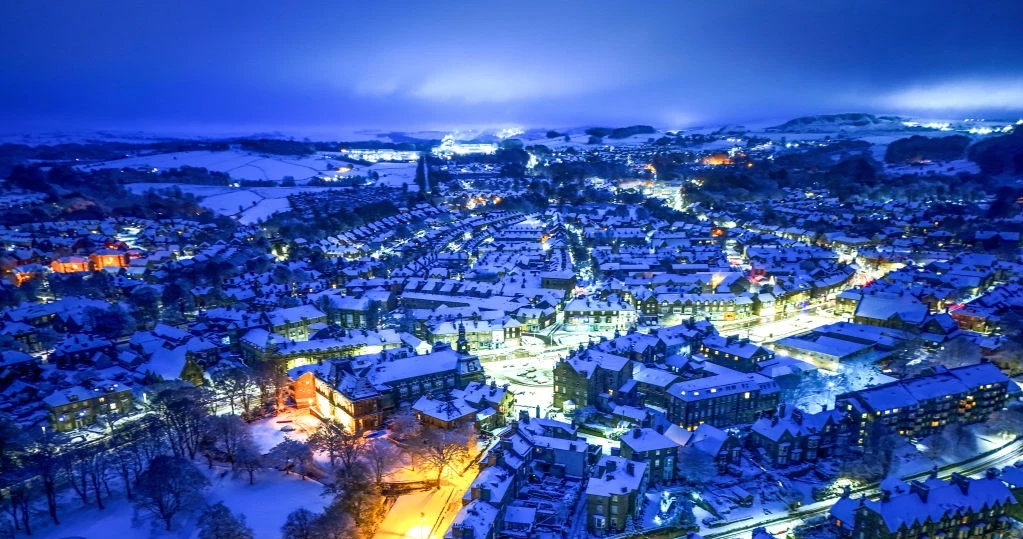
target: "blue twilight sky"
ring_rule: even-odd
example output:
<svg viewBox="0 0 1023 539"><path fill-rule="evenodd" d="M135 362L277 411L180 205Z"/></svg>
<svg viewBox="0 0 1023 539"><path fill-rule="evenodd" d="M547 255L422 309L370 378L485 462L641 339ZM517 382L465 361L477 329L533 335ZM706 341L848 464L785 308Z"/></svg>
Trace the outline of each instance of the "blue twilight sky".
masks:
<svg viewBox="0 0 1023 539"><path fill-rule="evenodd" d="M278 130L298 135L359 128L420 129L518 125L553 128L597 124L648 123L667 128L716 123L783 119L809 113L872 111L955 118L978 113L1011 118L1023 110L1023 1L1002 1L690 1L619 0L615 1L328 1L0 0L0 132L111 129L214 133Z"/></svg>

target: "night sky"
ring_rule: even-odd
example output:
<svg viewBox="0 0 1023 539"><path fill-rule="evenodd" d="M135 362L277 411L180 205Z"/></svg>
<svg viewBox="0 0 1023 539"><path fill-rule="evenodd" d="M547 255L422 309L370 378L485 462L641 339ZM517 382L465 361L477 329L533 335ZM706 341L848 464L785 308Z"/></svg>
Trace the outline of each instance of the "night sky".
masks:
<svg viewBox="0 0 1023 539"><path fill-rule="evenodd" d="M111 129L207 134L270 131L320 135L353 128L420 129L518 125L555 128L600 124L647 123L666 128L784 119L804 114L859 111L908 113L926 117L958 118L978 114L1015 119L1023 107L1023 2L946 1L771 2L737 1L435 2L128 1L122 2L0 0L0 132Z"/></svg>

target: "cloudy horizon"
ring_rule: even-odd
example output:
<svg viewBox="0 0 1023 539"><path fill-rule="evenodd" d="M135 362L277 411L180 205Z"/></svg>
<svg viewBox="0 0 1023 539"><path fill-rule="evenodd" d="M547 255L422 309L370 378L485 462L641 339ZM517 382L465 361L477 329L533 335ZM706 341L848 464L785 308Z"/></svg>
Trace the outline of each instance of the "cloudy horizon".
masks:
<svg viewBox="0 0 1023 539"><path fill-rule="evenodd" d="M9 78L0 88L0 118L5 131L134 130L204 134L253 131L294 133L368 129L421 130L510 125L557 128L602 124L649 124L668 129L716 124L779 121L810 114L850 112L895 113L944 118L975 114L1015 116L1023 109L1023 35L1015 27L1023 17L1023 4L990 2L985 10L952 1L807 5L794 2L722 2L704 6L669 2L497 3L302 4L301 9L266 1L180 4L167 2L27 3L4 0L5 21L0 29L0 64Z"/></svg>

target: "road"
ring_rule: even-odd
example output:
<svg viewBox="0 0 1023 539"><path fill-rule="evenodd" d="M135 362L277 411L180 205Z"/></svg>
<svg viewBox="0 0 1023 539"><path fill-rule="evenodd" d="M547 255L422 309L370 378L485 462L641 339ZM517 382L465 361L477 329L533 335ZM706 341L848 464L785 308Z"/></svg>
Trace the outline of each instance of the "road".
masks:
<svg viewBox="0 0 1023 539"><path fill-rule="evenodd" d="M701 533L705 539L731 539L749 537L756 527L766 527L769 533L781 533L801 524L808 518L826 515L828 511L839 498L836 497L804 506L797 510L781 516L766 515L752 520L746 520L730 525L707 529ZM984 471L990 468L1000 468L1010 465L1023 456L1023 439L1017 439L990 453L972 458L939 470L938 476L944 479L955 473L970 476ZM853 494L871 497L881 494L877 483L851 490ZM902 477L904 481L923 479L931 472L921 472Z"/></svg>

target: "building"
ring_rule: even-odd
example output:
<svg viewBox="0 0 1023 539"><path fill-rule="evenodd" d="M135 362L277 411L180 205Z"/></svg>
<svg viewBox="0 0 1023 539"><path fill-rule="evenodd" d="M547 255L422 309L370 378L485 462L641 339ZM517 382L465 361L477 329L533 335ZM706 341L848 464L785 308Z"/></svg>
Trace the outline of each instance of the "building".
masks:
<svg viewBox="0 0 1023 539"><path fill-rule="evenodd" d="M295 403L298 408L308 408L316 417L335 419L353 430L367 430L381 428L386 417L404 404L413 404L426 395L445 395L452 390L465 388L471 383L482 383L483 370L476 357L445 348L428 355L407 355L399 353L383 353L366 360L343 359L292 368L289 372ZM477 410L472 405L466 404L466 414L471 407L474 417ZM452 423L460 421L460 416L448 418Z"/></svg>
<svg viewBox="0 0 1023 539"><path fill-rule="evenodd" d="M103 383L91 388L75 386L65 390L60 390L43 399L48 411L49 426L60 432L66 432L94 424L102 416L129 413L132 409L132 395L130 390L115 383Z"/></svg>
<svg viewBox="0 0 1023 539"><path fill-rule="evenodd" d="M747 445L772 465L778 467L808 462L815 462L820 458L832 456L847 446L851 429L845 413L835 410L826 410L816 413L807 413L797 408L781 404L776 414L771 417L763 417L754 422L747 440Z"/></svg>
<svg viewBox="0 0 1023 539"><path fill-rule="evenodd" d="M593 350L580 351L558 361L553 370L554 386L553 405L567 412L579 407L600 406L602 397L606 403L619 388L632 378L633 362L625 357Z"/></svg>
<svg viewBox="0 0 1023 539"><path fill-rule="evenodd" d="M846 495L839 499L829 511L829 520L841 539L907 539L925 537L999 539L1006 537L1011 524L1005 510L1018 502L1007 486L992 472L983 479L971 479L955 473L946 481L933 476L925 481L915 481L905 486L898 486L898 491L884 490L879 500L854 499Z"/></svg>
<svg viewBox="0 0 1023 539"><path fill-rule="evenodd" d="M759 363L774 358L774 353L767 349L753 344L747 339L741 339L735 336L727 336L712 335L704 338L700 347L700 351L711 362L742 372L755 372L759 370Z"/></svg>
<svg viewBox="0 0 1023 539"><path fill-rule="evenodd" d="M701 361L702 356L697 356L679 369L680 380L667 388L667 418L673 423L691 431L704 424L722 427L753 422L763 413L773 411L780 401L780 389L772 379L757 373L744 373L707 361Z"/></svg>
<svg viewBox="0 0 1023 539"><path fill-rule="evenodd" d="M657 430L649 428L635 428L621 436L620 455L629 460L646 463L648 479L651 484L667 483L673 481L675 476L675 467L677 462L680 445Z"/></svg>
<svg viewBox="0 0 1023 539"><path fill-rule="evenodd" d="M973 423L985 420L991 413L1004 407L1008 398L1010 380L995 364L979 363L889 383L836 396L836 409L849 414L858 432L857 443L862 445L866 436L872 431L871 422L879 421L892 431L905 436L922 437L939 431L950 422Z"/></svg>
<svg viewBox="0 0 1023 539"><path fill-rule="evenodd" d="M623 332L634 326L637 322L637 311L630 303L613 299L599 300L584 298L578 298L570 301L563 310L564 329L568 331L593 332L602 331L611 332L618 331Z"/></svg>
<svg viewBox="0 0 1023 539"><path fill-rule="evenodd" d="M295 341L304 341L308 339L311 329L315 329L319 324L321 330L327 324L327 315L312 305L301 305L294 307L278 309L263 314L264 322L269 325L270 331Z"/></svg>
<svg viewBox="0 0 1023 539"><path fill-rule="evenodd" d="M628 519L640 517L643 506L643 494L646 489L646 467L644 463L631 461L622 457L604 456L598 462L595 473L590 478L586 488L587 528L594 535L611 535L624 531Z"/></svg>

